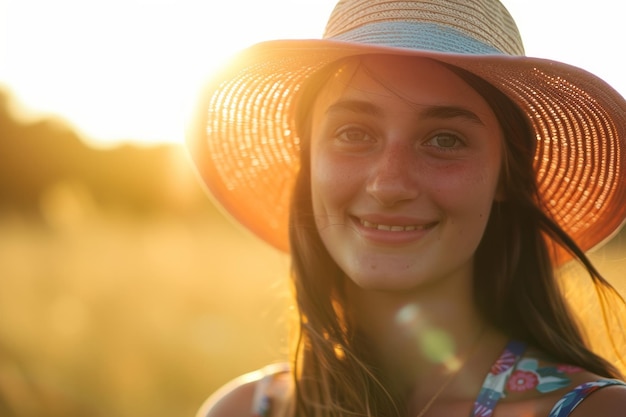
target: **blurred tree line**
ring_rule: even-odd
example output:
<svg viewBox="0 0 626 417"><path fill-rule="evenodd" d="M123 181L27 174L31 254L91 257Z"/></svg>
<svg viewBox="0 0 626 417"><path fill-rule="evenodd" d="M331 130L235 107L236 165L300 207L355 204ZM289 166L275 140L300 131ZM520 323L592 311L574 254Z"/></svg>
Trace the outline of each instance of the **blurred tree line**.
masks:
<svg viewBox="0 0 626 417"><path fill-rule="evenodd" d="M77 183L87 189L96 204L105 208L119 208L135 214L143 215L157 212L179 214L206 213L214 208L191 173L191 165L186 161L183 148L175 145L141 146L123 145L105 149L96 149L87 145L83 139L66 123L59 119L44 117L32 120L19 120L12 112L12 98L8 92L0 90L0 209L16 210L36 217L39 213L40 198L46 190L58 183L67 182ZM185 195L173 193L181 187L185 187Z"/></svg>

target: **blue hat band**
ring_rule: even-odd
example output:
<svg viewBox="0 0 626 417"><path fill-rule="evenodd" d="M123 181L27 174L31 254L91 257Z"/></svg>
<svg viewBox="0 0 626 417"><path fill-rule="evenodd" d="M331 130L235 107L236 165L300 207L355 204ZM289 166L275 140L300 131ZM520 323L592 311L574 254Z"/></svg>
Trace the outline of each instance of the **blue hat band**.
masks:
<svg viewBox="0 0 626 417"><path fill-rule="evenodd" d="M393 47L405 48L417 50L424 50L447 53L486 55L505 54L493 46L470 37L464 33L455 29L432 23L414 22L378 22L367 24L331 37L329 39L351 42Z"/></svg>

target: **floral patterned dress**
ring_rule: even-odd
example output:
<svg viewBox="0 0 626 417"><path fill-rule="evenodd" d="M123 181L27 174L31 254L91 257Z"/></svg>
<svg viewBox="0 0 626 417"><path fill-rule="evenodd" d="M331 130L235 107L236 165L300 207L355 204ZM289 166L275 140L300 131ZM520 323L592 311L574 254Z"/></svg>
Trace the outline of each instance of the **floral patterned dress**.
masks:
<svg viewBox="0 0 626 417"><path fill-rule="evenodd" d="M536 358L522 358L527 344L514 340L509 342L499 358L492 367L484 382L483 386L475 403L471 417L490 417L499 400L505 396L505 390L509 392L517 392L532 389L545 393L568 386L570 382L567 374L581 370L580 368L564 365L542 367ZM564 417L569 416L576 406L592 393L604 387L614 385L626 385L623 381L611 379L601 379L579 385L567 393L556 403L548 417Z"/></svg>

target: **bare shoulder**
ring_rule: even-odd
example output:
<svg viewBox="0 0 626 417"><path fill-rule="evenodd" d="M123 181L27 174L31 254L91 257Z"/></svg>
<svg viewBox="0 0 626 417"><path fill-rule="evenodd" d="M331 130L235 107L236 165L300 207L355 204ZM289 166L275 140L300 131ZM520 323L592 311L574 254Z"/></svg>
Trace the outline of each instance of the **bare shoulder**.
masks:
<svg viewBox="0 0 626 417"><path fill-rule="evenodd" d="M208 398L197 413L196 417L250 417L256 388L263 375L259 372L254 372L234 379L219 389Z"/></svg>
<svg viewBox="0 0 626 417"><path fill-rule="evenodd" d="M236 378L223 386L219 389L206 400L196 415L196 417L250 417L258 395L263 391L267 391L271 381L275 380L277 376L288 372L288 367L284 364L275 364L241 376Z"/></svg>
<svg viewBox="0 0 626 417"><path fill-rule="evenodd" d="M591 394L572 411L571 417L595 417L599 416L608 417L623 417L626 413L626 385L613 385L599 389Z"/></svg>

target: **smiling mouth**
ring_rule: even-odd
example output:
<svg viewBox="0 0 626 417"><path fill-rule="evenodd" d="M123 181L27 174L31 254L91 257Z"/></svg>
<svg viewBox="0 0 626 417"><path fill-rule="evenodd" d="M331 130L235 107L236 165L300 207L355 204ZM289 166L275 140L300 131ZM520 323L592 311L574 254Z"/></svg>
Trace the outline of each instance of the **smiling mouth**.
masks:
<svg viewBox="0 0 626 417"><path fill-rule="evenodd" d="M361 225L367 228L380 230L384 231L399 232L415 231L420 230L425 230L433 227L435 223L424 224L418 225L408 225L404 226L400 225L391 225L379 224L373 223L362 219L358 219Z"/></svg>

